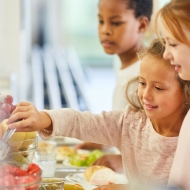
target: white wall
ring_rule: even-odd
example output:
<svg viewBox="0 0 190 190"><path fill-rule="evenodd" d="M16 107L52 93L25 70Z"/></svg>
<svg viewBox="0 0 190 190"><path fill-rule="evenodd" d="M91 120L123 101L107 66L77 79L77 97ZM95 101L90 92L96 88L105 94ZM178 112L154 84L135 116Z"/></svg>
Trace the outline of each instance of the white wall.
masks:
<svg viewBox="0 0 190 190"><path fill-rule="evenodd" d="M20 31L20 0L0 0L0 91L1 95L10 93L9 92L10 88L9 76L10 78L11 73L16 72L18 72L19 68L20 60L20 37L19 39Z"/></svg>

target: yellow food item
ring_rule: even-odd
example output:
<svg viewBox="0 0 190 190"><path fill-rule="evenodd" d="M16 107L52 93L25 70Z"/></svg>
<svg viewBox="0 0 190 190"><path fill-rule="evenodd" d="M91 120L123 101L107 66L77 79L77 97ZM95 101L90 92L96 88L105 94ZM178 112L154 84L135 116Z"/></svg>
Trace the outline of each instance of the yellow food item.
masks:
<svg viewBox="0 0 190 190"><path fill-rule="evenodd" d="M113 183L115 179L115 172L109 168L104 166L103 166L93 165L95 166L91 166L86 169L84 173L84 176L88 182L94 185L106 185L110 183L111 182Z"/></svg>
<svg viewBox="0 0 190 190"><path fill-rule="evenodd" d="M85 189L80 186L81 185L76 184L72 185L74 184L64 184L64 190L83 190Z"/></svg>
<svg viewBox="0 0 190 190"><path fill-rule="evenodd" d="M28 140L29 139L33 139L37 136L37 132L35 131L33 132L14 132L13 134L8 141L10 145L12 150L25 149L27 149L28 146L33 143L33 140ZM8 128L7 124L6 123L8 119L5 119L1 122L0 127L0 138L3 135ZM27 140L29 141L22 142L23 140Z"/></svg>
<svg viewBox="0 0 190 190"><path fill-rule="evenodd" d="M27 132L14 132L12 136L10 137L8 141L10 145L12 150L17 150L22 146L22 142L21 143L20 141L24 141L23 140L25 139L25 133ZM4 119L1 123L1 125L3 133L3 135L8 128L7 124L6 123L8 119ZM18 143L15 141L19 141Z"/></svg>
<svg viewBox="0 0 190 190"><path fill-rule="evenodd" d="M34 139L37 135L37 132L35 131L33 132L27 132L26 131L25 136L24 140L26 141L23 142L21 147L19 148L22 149L27 149L29 145L30 145L36 140Z"/></svg>
<svg viewBox="0 0 190 190"><path fill-rule="evenodd" d="M35 131L31 132L26 132L25 140L32 139L36 137L37 136L37 132Z"/></svg>
<svg viewBox="0 0 190 190"><path fill-rule="evenodd" d="M29 160L25 157L19 154L17 155L8 155L8 157L6 157L6 161L21 162L19 163L29 164Z"/></svg>

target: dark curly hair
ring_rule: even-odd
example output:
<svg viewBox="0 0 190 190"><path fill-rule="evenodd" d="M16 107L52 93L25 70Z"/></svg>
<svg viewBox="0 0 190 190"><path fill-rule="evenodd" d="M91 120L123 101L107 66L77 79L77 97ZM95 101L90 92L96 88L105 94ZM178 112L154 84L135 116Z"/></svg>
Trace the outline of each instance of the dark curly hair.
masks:
<svg viewBox="0 0 190 190"><path fill-rule="evenodd" d="M149 20L150 22L153 8L153 0L123 0L121 1L125 1L127 5L127 8L130 9L134 10L135 14L136 19L137 18L141 16L146 16Z"/></svg>

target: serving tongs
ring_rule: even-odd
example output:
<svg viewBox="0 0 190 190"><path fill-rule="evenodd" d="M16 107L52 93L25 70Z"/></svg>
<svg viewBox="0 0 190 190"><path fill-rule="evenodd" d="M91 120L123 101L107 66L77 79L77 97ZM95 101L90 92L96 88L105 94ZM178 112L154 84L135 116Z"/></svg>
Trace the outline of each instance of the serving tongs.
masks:
<svg viewBox="0 0 190 190"><path fill-rule="evenodd" d="M4 160L8 153L10 149L10 146L8 142L7 142L8 140L12 135L15 131L17 129L7 129L2 138L1 140L0 138L0 160Z"/></svg>

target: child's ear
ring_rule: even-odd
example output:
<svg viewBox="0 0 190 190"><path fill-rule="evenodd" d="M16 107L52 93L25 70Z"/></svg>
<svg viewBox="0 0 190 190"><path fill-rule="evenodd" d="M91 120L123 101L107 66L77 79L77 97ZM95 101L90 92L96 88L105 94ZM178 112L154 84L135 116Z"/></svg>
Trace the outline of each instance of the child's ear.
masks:
<svg viewBox="0 0 190 190"><path fill-rule="evenodd" d="M139 18L139 24L140 22L139 28L139 32L140 32L144 33L146 30L149 24L149 19L147 17L143 16Z"/></svg>

